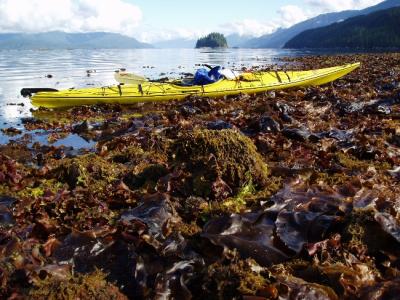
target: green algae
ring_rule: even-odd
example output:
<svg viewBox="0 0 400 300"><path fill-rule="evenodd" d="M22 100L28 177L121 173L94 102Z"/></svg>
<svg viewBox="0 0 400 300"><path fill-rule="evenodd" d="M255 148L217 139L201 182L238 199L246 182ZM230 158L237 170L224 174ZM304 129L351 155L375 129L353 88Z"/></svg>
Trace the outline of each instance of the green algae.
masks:
<svg viewBox="0 0 400 300"><path fill-rule="evenodd" d="M216 214L217 212L238 213L250 209L259 205L261 201L268 201L272 195L276 194L283 186L283 181L281 177L269 176L267 184L261 190L257 190L256 186L250 181L248 184L241 188L236 196L227 198L220 203L214 203L212 204L208 213Z"/></svg>
<svg viewBox="0 0 400 300"><path fill-rule="evenodd" d="M256 187L252 184L251 180L249 183L242 187L238 193L235 197L229 198L223 201L222 206L226 209L231 212L239 212L245 209L247 202L246 200L252 195L256 192Z"/></svg>
<svg viewBox="0 0 400 300"><path fill-rule="evenodd" d="M205 286L216 289L213 292L217 293L217 299L230 299L241 296L248 295L257 295L259 292L268 287L270 281L260 273L261 269L254 260L248 259L246 260L240 260L228 265L224 265L220 263L216 263L209 266L207 275L209 283Z"/></svg>
<svg viewBox="0 0 400 300"><path fill-rule="evenodd" d="M86 300L93 299L106 300L110 299L117 300L129 299L120 292L118 288L105 280L106 275L99 271L94 271L96 272L86 275L82 275L78 274L70 276L64 280L53 277L46 278L43 280L36 280L33 287L30 290L28 295L29 299L38 300L46 299L53 300L64 300L77 299Z"/></svg>
<svg viewBox="0 0 400 300"><path fill-rule="evenodd" d="M354 178L344 173L327 173L319 172L311 175L310 182L311 183L316 183L321 184L321 183L325 184L329 186L339 186L351 181Z"/></svg>
<svg viewBox="0 0 400 300"><path fill-rule="evenodd" d="M21 190L16 193L16 197L17 196L21 198L29 197L36 198L41 197L47 192L56 193L65 188L65 184L64 184L56 179L42 179L42 180L35 181L34 186L27 186Z"/></svg>
<svg viewBox="0 0 400 300"><path fill-rule="evenodd" d="M350 155L345 153L340 152L338 153L337 154L337 158L340 164L347 168L352 169L366 169L373 164L367 161L363 161L359 160L354 157Z"/></svg>

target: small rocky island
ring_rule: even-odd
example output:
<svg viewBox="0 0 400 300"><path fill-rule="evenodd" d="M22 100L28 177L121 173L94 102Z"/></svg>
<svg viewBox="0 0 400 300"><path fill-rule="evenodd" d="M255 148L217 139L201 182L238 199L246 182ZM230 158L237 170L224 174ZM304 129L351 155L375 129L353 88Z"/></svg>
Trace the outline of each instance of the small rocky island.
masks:
<svg viewBox="0 0 400 300"><path fill-rule="evenodd" d="M195 46L196 49L201 48L228 48L228 44L226 39L224 35L223 34L214 32L215 33L210 33L210 34L197 40L196 47Z"/></svg>

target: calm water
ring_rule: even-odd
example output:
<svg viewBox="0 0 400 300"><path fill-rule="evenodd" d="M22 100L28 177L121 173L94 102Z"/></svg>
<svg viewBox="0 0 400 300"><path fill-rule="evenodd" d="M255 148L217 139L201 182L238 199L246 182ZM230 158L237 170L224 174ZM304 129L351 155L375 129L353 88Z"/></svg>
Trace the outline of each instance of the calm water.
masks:
<svg viewBox="0 0 400 300"><path fill-rule="evenodd" d="M297 56L311 54L311 52L306 52L287 50L259 49L261 50L246 49L206 50L184 49L146 49L142 50L31 50L0 51L0 128L11 127L22 129L21 118L31 116L30 110L32 107L29 100L19 95L22 87L48 87L60 89L74 87L97 86L114 84L113 71L122 68L153 78L157 78L165 76L172 77L179 77L180 73L187 72L193 73L196 69L196 64L208 63L214 65L221 65L233 68L240 68L244 66L266 65L276 63L278 58L284 56ZM4 136L0 131L0 143L7 143L11 137ZM91 70L90 76L86 75L88 70ZM51 78L46 77L51 74Z"/></svg>

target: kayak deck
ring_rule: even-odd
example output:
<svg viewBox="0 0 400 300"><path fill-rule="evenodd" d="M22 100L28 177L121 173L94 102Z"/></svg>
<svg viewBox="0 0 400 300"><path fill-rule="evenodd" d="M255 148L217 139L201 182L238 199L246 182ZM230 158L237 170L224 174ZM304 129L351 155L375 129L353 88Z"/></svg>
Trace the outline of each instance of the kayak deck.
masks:
<svg viewBox="0 0 400 300"><path fill-rule="evenodd" d="M296 87L316 86L331 82L346 75L360 66L360 63L308 71L289 71L285 72L281 71L276 72L274 71L250 73L246 73L237 80L230 80L224 79L214 83L202 86L181 86L171 82L164 83L154 82L144 82L140 84L133 84L119 85L95 88L72 89L61 91L47 91L39 92L31 97L32 104L36 106L41 106L50 108L83 105L99 104L104 103L127 104L131 104L139 102L150 102L176 100L180 100L192 95L203 97L221 97L229 95L261 93L270 90L275 90Z"/></svg>

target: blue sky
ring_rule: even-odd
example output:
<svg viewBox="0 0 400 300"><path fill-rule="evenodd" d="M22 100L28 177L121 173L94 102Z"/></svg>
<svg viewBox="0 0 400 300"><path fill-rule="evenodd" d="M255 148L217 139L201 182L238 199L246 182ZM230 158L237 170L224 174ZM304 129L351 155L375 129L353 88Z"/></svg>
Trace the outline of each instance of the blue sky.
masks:
<svg viewBox="0 0 400 300"><path fill-rule="evenodd" d="M0 0L0 32L42 32L59 30L69 32L84 32L103 31L119 33L134 37L141 41L150 42L180 38L196 38L212 31L217 31L226 34L237 33L241 35L247 35L258 36L272 32L281 27L287 27L322 13L352 9L361 9L382 2L383 0L244 0L150 0Z"/></svg>

